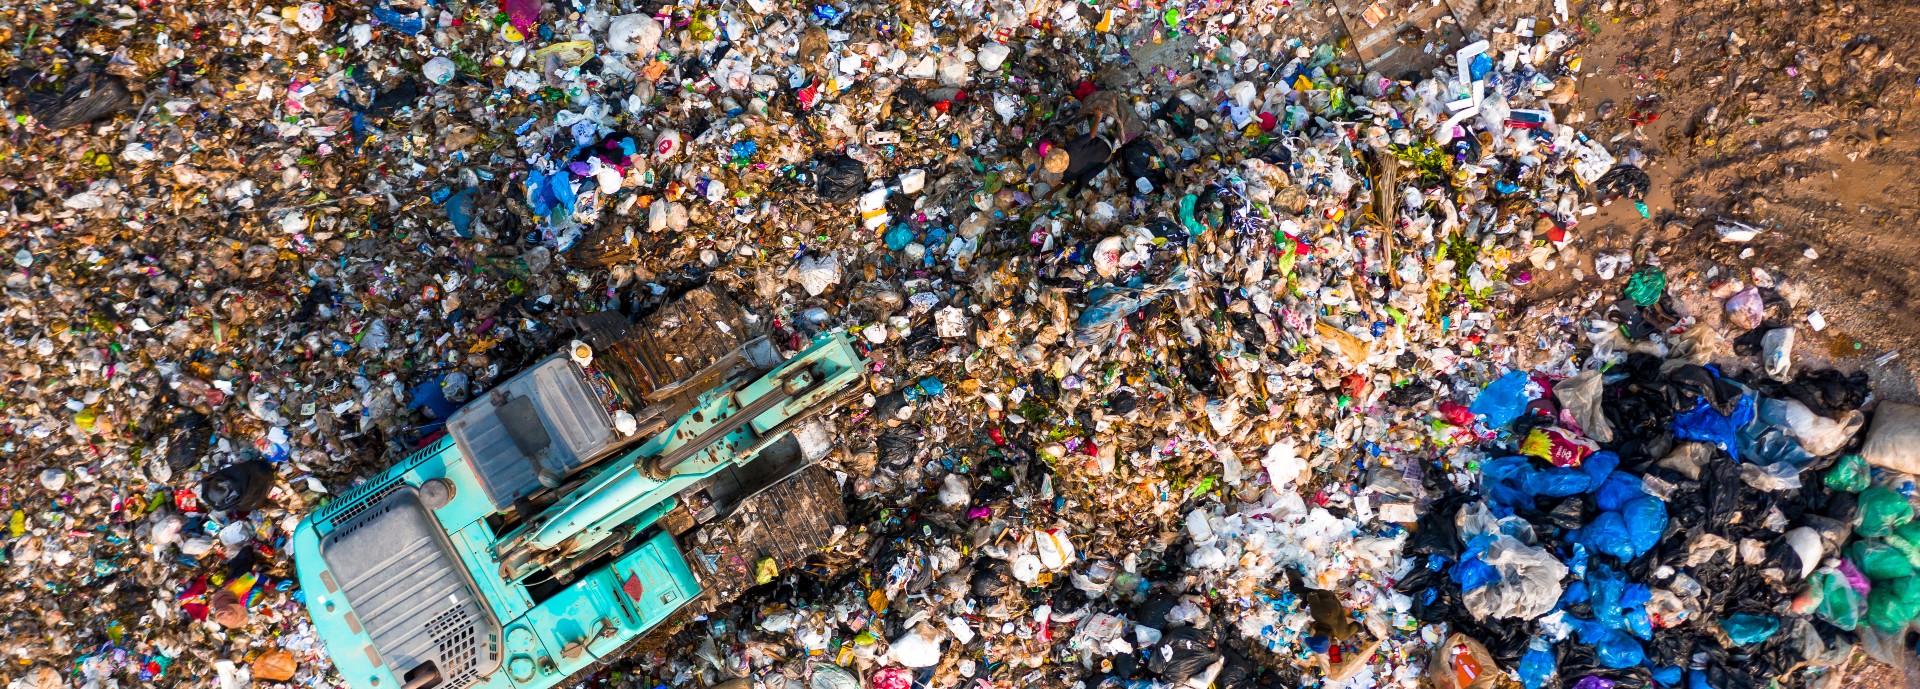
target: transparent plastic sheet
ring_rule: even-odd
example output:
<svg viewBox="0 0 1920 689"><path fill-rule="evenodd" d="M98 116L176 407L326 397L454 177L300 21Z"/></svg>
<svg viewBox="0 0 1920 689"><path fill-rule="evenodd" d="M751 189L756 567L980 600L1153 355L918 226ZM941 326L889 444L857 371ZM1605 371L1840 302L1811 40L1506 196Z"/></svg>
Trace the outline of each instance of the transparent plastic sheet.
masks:
<svg viewBox="0 0 1920 689"><path fill-rule="evenodd" d="M1587 436L1601 443L1610 443L1613 439L1613 432L1601 408L1601 397L1604 391L1604 378L1599 370L1588 370L1554 383L1553 394L1560 403L1564 413L1569 415L1572 419Z"/></svg>

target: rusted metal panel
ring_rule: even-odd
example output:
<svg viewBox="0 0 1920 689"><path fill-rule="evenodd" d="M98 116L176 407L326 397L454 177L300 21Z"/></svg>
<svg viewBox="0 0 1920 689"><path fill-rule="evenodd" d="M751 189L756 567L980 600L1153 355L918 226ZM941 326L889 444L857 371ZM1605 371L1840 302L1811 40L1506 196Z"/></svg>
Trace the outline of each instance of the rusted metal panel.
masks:
<svg viewBox="0 0 1920 689"><path fill-rule="evenodd" d="M589 314L576 320L584 339L595 349L594 367L611 384L622 403L635 412L648 406L654 393L694 376L740 347L751 337L742 307L714 287L695 289L634 323L611 311Z"/></svg>
<svg viewBox="0 0 1920 689"><path fill-rule="evenodd" d="M728 600L756 584L755 569L758 562L771 557L782 573L805 562L832 538L834 525L846 523L845 508L838 485L829 472L817 465L807 467L789 479L743 502L733 514L699 528L704 542L687 541L686 552L693 561L693 567L718 600Z"/></svg>

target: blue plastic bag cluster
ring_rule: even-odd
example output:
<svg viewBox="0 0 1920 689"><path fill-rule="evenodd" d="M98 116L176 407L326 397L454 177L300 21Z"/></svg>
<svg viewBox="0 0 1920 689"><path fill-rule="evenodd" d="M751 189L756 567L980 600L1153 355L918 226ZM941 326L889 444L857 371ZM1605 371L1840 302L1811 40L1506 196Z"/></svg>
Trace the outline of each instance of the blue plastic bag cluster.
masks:
<svg viewBox="0 0 1920 689"><path fill-rule="evenodd" d="M1504 428L1522 415L1531 401L1527 394L1527 388L1530 378L1525 371L1512 371L1491 383L1477 396L1469 409L1472 413L1483 418L1485 425L1491 429Z"/></svg>
<svg viewBox="0 0 1920 689"><path fill-rule="evenodd" d="M1561 610L1584 603L1594 612L1593 620L1567 616L1579 643L1593 647L1598 661L1605 667L1617 669L1642 665L1647 661L1642 641L1651 639L1652 625L1644 607L1652 595L1647 585L1635 583L1605 564L1586 565L1588 552L1604 553L1627 563L1653 550L1669 522L1665 502L1646 493L1641 477L1618 471L1620 457L1609 450L1593 454L1577 467L1542 467L1526 456L1501 457L1482 463L1482 487L1496 516L1514 515L1516 509L1531 509L1537 497L1559 498L1590 493L1598 514L1587 524L1564 534L1564 544L1571 553L1567 564L1583 577L1569 584L1558 605ZM1460 563L1448 573L1465 591L1499 581L1497 570L1477 560L1479 549L1469 541ZM1523 683L1550 675L1551 654L1530 650L1521 670Z"/></svg>
<svg viewBox="0 0 1920 689"><path fill-rule="evenodd" d="M1665 502L1644 493L1640 477L1612 470L1595 490L1595 506L1602 511L1587 525L1570 535L1573 542L1580 543L1595 551L1611 555L1623 561L1630 561L1651 550L1658 542L1668 520Z"/></svg>

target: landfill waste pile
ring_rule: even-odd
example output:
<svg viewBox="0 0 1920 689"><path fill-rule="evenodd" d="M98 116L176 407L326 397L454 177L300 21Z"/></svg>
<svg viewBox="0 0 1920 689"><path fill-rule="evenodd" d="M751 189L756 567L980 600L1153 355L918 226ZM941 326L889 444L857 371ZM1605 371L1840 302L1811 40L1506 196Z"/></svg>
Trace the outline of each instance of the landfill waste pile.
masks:
<svg viewBox="0 0 1920 689"><path fill-rule="evenodd" d="M1651 255L1608 255L1577 269L1582 219L1615 202L1647 214L1645 155L1566 125L1584 33L1554 3L1486 23L1429 70L1368 72L1341 43L1288 37L1319 3L913 2L882 6L771 1L501 2L110 3L0 14L8 136L0 247L9 262L0 314L0 513L5 515L0 679L10 687L348 686L314 631L288 550L296 523L391 462L440 438L453 411L579 336L587 314L647 315L698 287L726 292L785 355L830 332L855 337L872 387L824 422L847 529L814 558L581 678L594 687L1449 687L1829 686L1856 649L1904 668L1920 598L1920 527L1911 504L1920 463L1920 410L1877 398L1863 377L1795 364L1794 325L1807 315L1772 278L1673 280ZM1578 288L1546 319L1511 319L1523 288L1556 272ZM1135 60L1178 43L1185 58Z"/></svg>

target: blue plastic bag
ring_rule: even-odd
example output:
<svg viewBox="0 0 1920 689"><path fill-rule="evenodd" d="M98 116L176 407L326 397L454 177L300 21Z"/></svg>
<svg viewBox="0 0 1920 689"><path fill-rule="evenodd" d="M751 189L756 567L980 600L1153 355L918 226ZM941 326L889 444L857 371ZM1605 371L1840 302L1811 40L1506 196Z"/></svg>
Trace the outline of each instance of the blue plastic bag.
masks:
<svg viewBox="0 0 1920 689"><path fill-rule="evenodd" d="M1618 511L1630 500L1645 495L1640 477L1615 471L1607 475L1595 492L1595 506L1602 511Z"/></svg>
<svg viewBox="0 0 1920 689"><path fill-rule="evenodd" d="M1675 434L1678 438L1712 443L1738 461L1740 457L1738 430L1755 419L1755 399L1753 393L1747 393L1738 398L1732 415L1722 416L1703 398L1697 401L1693 409L1677 414L1672 423Z"/></svg>
<svg viewBox="0 0 1920 689"><path fill-rule="evenodd" d="M1521 659L1518 670L1521 682L1526 689L1540 689L1550 684L1557 670L1557 666L1551 646L1543 639L1536 638L1530 645L1528 652Z"/></svg>
<svg viewBox="0 0 1920 689"><path fill-rule="evenodd" d="M1183 265L1164 283L1144 288L1098 288L1089 293L1089 305L1076 320L1076 338L1081 344L1098 345L1110 344L1117 339L1120 325L1126 317L1168 292L1185 291L1193 284Z"/></svg>
<svg viewBox="0 0 1920 689"><path fill-rule="evenodd" d="M1636 557L1651 551L1657 545L1668 523L1668 514L1664 502L1651 496L1642 495L1627 502L1621 510L1628 537Z"/></svg>
<svg viewBox="0 0 1920 689"><path fill-rule="evenodd" d="M478 190L470 187L453 194L447 199L445 204L450 220L458 237L469 238L473 237L471 229L475 207L475 200Z"/></svg>
<svg viewBox="0 0 1920 689"><path fill-rule="evenodd" d="M1635 555L1631 537L1621 512L1601 512L1587 525L1574 531L1572 540L1581 543L1598 552L1610 555L1624 561L1631 561Z"/></svg>
<svg viewBox="0 0 1920 689"><path fill-rule="evenodd" d="M1460 585L1462 592L1468 592L1500 581L1502 577L1498 569L1475 557L1465 559L1448 572L1451 580Z"/></svg>
<svg viewBox="0 0 1920 689"><path fill-rule="evenodd" d="M1637 666L1645 662L1644 650L1639 641L1623 631L1611 629L1596 621L1568 617L1567 621L1575 630L1579 642L1593 647L1596 658L1603 667L1615 669Z"/></svg>
<svg viewBox="0 0 1920 689"><path fill-rule="evenodd" d="M884 234L884 242L889 250L900 251L913 242L915 235L905 223L895 225Z"/></svg>
<svg viewBox="0 0 1920 689"><path fill-rule="evenodd" d="M1578 469L1589 478L1590 484L1589 491L1596 490L1601 486L1607 476L1611 474L1619 465L1620 459L1616 453L1606 450L1602 450L1591 455L1585 459Z"/></svg>
<svg viewBox="0 0 1920 689"><path fill-rule="evenodd" d="M1531 400L1527 392L1530 377L1525 371L1512 371L1495 380L1482 390L1469 409L1474 414L1483 417L1483 421L1489 429L1503 428L1522 415Z"/></svg>
<svg viewBox="0 0 1920 689"><path fill-rule="evenodd" d="M1594 643L1595 655L1601 665L1608 668L1617 669L1638 666L1645 662L1644 649L1640 642L1624 632L1616 630L1609 630L1605 637Z"/></svg>
<svg viewBox="0 0 1920 689"><path fill-rule="evenodd" d="M1677 666L1661 666L1653 669L1651 673L1655 682L1663 686L1672 686L1680 682L1682 678L1682 669Z"/></svg>
<svg viewBox="0 0 1920 689"><path fill-rule="evenodd" d="M369 9L372 16L382 24L392 27L396 30L411 36L421 34L425 28L425 20L418 14L403 14L392 9L385 3L381 3Z"/></svg>
<svg viewBox="0 0 1920 689"><path fill-rule="evenodd" d="M1524 456L1507 456L1481 463L1482 483L1491 504L1502 507L1532 507L1536 496L1563 497L1589 491L1593 484L1589 475L1579 469L1558 467L1538 468L1532 459Z"/></svg>
<svg viewBox="0 0 1920 689"><path fill-rule="evenodd" d="M546 174L538 170L530 170L525 185L527 193L527 203L536 216L541 217L547 216L555 201Z"/></svg>

